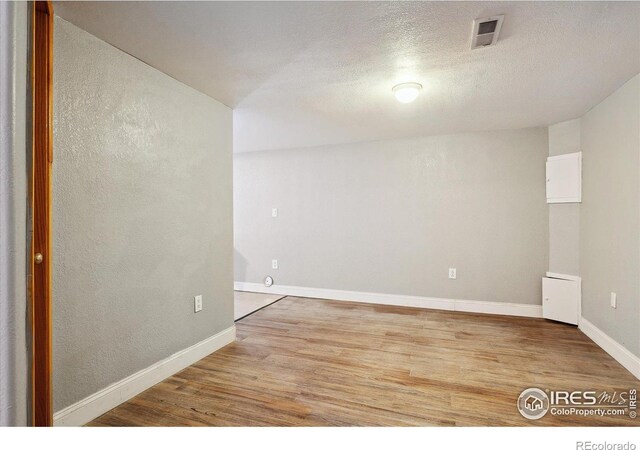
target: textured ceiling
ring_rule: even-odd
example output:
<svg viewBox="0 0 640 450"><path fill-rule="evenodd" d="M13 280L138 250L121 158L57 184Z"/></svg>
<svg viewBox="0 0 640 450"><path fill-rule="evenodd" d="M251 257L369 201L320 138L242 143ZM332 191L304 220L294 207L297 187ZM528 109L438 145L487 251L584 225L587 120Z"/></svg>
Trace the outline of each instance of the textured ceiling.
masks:
<svg viewBox="0 0 640 450"><path fill-rule="evenodd" d="M58 15L152 66L234 108L234 144L235 152L298 147L480 130L516 128L546 125L580 116L640 71L640 2L572 2L244 2L57 2L54 7ZM472 20L498 14L506 15L498 45L470 51ZM426 87L413 104L399 104L390 92L393 84L416 80Z"/></svg>

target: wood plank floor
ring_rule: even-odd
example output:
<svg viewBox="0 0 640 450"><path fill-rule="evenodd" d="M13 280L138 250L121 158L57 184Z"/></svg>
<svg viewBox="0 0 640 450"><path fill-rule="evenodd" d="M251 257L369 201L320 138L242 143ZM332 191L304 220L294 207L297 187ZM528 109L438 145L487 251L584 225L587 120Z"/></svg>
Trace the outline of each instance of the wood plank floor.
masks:
<svg viewBox="0 0 640 450"><path fill-rule="evenodd" d="M543 320L288 297L236 323L238 338L236 342L207 357L93 421L90 425L102 426L467 426L640 425L640 420L623 417L603 417L547 416L537 421L525 420L516 409L516 400L522 390L529 387L546 389L627 390L640 384L633 376L574 327Z"/></svg>

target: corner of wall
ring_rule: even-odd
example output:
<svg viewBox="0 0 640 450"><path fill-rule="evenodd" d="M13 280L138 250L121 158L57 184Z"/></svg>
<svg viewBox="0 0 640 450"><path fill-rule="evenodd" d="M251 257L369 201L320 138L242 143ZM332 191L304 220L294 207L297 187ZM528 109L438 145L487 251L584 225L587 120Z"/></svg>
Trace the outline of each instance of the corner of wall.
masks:
<svg viewBox="0 0 640 450"><path fill-rule="evenodd" d="M579 261L580 203L563 203L561 204L549 204L549 265L548 270L552 272L580 276L580 268ZM581 151L581 119L577 118L548 126L549 156L556 156Z"/></svg>

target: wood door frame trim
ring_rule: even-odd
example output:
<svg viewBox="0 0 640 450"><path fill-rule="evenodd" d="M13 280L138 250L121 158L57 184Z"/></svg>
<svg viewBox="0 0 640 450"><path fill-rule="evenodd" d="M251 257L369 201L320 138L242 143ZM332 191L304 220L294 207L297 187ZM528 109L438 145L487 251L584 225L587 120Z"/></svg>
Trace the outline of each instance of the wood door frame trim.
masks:
<svg viewBox="0 0 640 450"><path fill-rule="evenodd" d="M53 155L53 6L50 1L35 1L31 11L32 31L30 80L32 96L32 137L32 162L29 199L32 220L29 262L29 281L31 324L31 424L35 426L53 426L52 365L51 268L51 168ZM36 262L36 254L42 254L41 262Z"/></svg>

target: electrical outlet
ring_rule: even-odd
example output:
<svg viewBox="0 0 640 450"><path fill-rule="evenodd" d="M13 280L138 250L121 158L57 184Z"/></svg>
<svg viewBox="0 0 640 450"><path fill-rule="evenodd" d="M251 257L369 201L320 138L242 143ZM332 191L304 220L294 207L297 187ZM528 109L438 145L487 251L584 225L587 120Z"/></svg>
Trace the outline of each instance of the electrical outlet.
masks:
<svg viewBox="0 0 640 450"><path fill-rule="evenodd" d="M198 295L194 297L194 305L195 313L196 313L202 310L203 306L202 305L202 295Z"/></svg>
<svg viewBox="0 0 640 450"><path fill-rule="evenodd" d="M278 261L279 260L276 259L272 260L272 269L278 269Z"/></svg>
<svg viewBox="0 0 640 450"><path fill-rule="evenodd" d="M456 279L457 277L457 269L455 268L449 268L449 275L448 273L449 279Z"/></svg>
<svg viewBox="0 0 640 450"><path fill-rule="evenodd" d="M276 208L272 208L272 217L274 217L274 218L278 216L278 209Z"/></svg>
<svg viewBox="0 0 640 450"><path fill-rule="evenodd" d="M615 292L611 292L610 301L610 306L615 309L616 307L617 309L617 295Z"/></svg>

